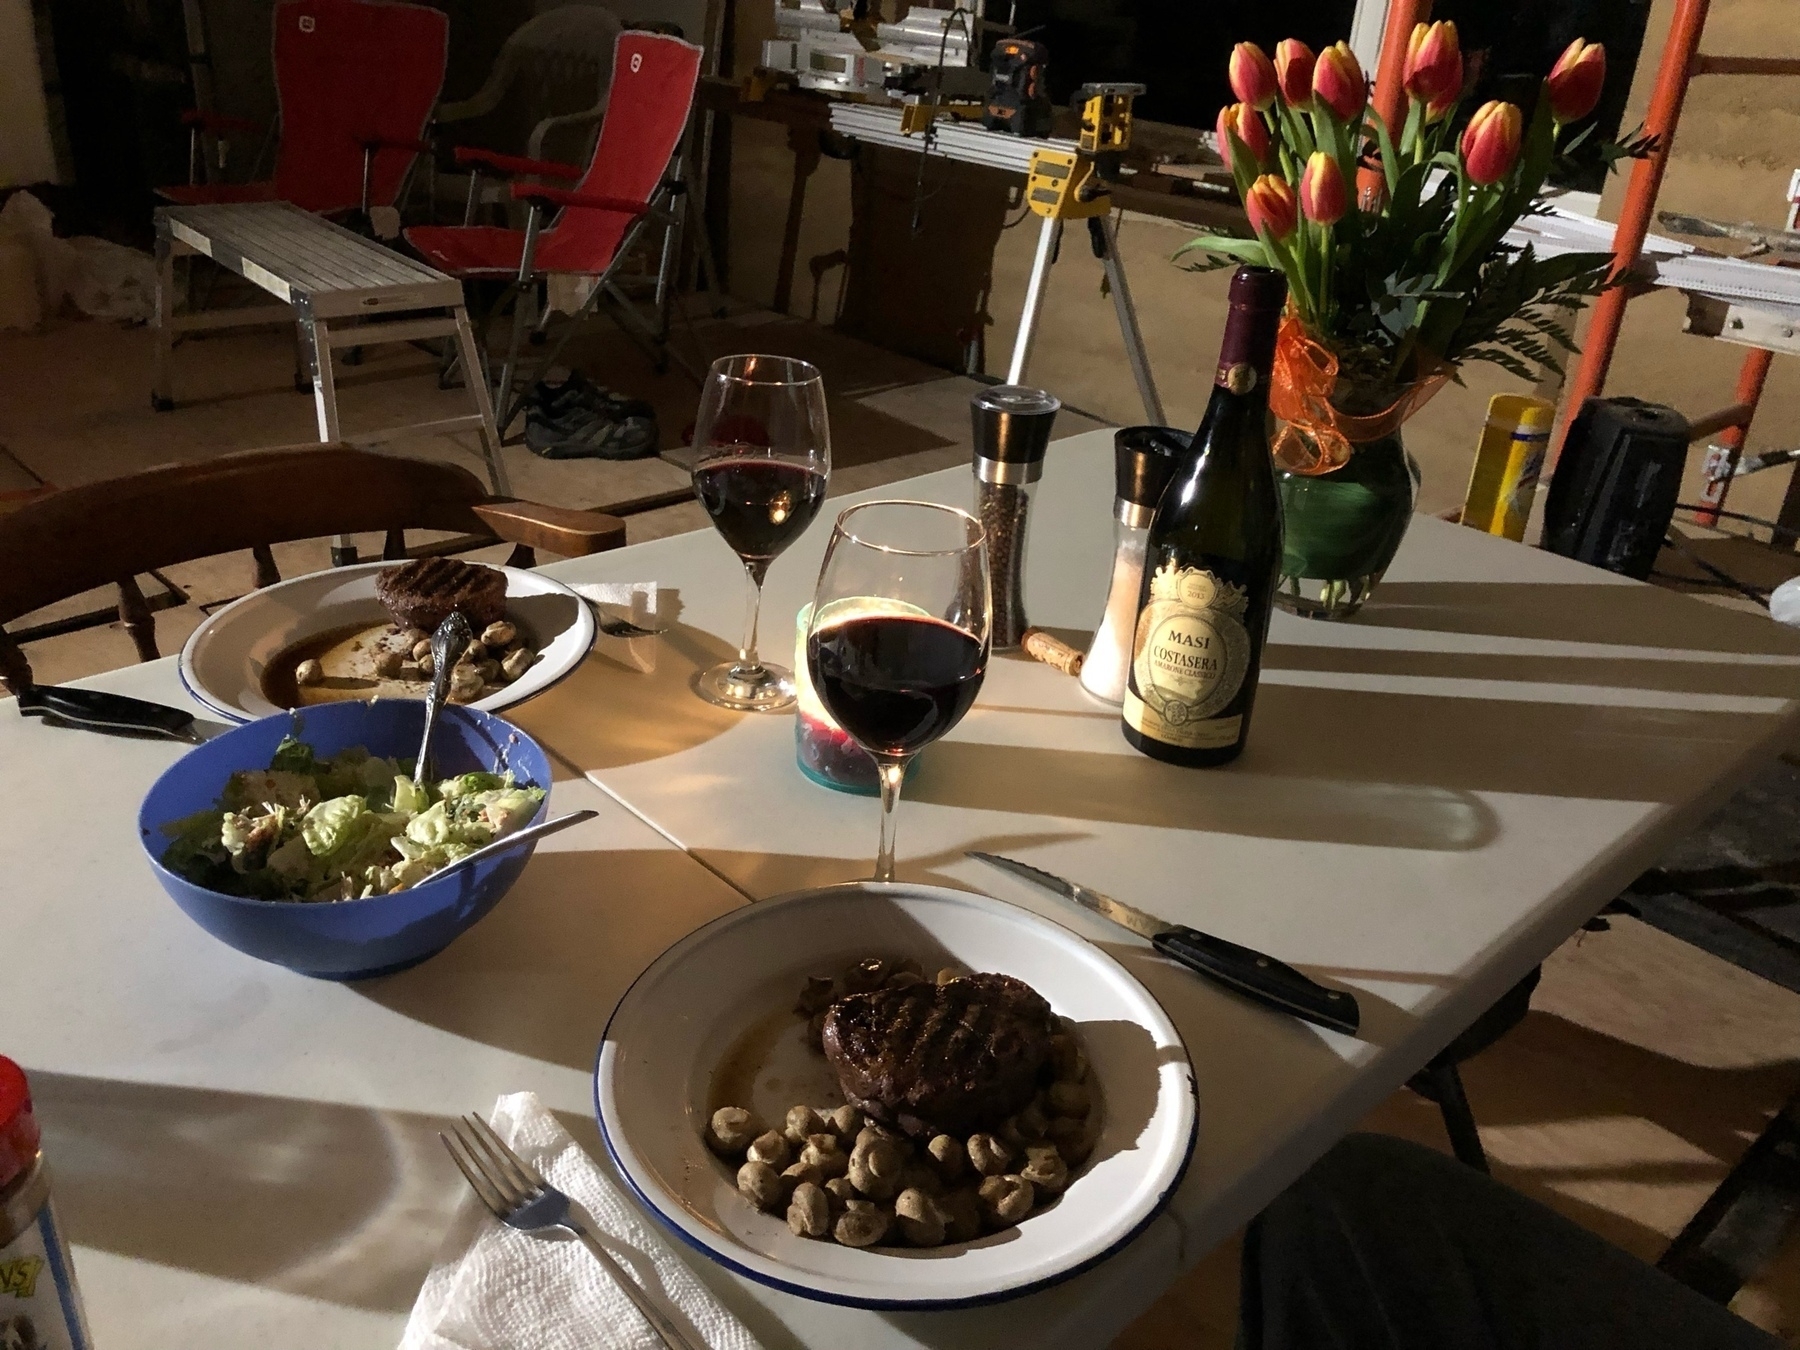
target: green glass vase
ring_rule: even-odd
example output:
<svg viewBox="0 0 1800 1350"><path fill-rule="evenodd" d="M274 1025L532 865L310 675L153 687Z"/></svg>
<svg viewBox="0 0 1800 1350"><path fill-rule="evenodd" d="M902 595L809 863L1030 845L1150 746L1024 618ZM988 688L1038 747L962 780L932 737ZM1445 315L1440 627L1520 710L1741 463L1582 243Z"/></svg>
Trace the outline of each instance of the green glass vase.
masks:
<svg viewBox="0 0 1800 1350"><path fill-rule="evenodd" d="M1309 618L1342 619L1355 614L1380 582L1407 532L1417 495L1421 472L1396 431L1387 437L1358 446L1346 467L1325 475L1304 476L1277 469L1278 488L1284 511L1284 554L1275 603L1289 612Z"/></svg>

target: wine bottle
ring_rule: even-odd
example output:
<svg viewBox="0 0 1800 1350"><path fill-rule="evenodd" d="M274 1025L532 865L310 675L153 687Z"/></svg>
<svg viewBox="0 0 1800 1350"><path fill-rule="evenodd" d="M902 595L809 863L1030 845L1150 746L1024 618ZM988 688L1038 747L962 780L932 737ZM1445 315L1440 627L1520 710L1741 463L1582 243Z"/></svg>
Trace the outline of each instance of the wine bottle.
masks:
<svg viewBox="0 0 1800 1350"><path fill-rule="evenodd" d="M1160 500L1149 530L1123 714L1124 738L1143 754L1193 768L1224 764L1239 756L1247 738L1282 552L1282 517L1270 455L1268 388L1287 283L1279 270L1240 267L1231 281L1229 310L1214 387L1204 418Z"/></svg>

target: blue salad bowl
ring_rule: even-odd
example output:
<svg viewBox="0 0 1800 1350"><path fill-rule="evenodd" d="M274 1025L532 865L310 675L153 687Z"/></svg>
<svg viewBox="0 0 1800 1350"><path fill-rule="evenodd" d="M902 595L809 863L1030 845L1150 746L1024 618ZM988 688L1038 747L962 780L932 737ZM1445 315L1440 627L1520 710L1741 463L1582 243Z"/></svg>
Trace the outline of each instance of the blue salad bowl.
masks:
<svg viewBox="0 0 1800 1350"><path fill-rule="evenodd" d="M186 754L160 777L143 800L138 821L140 841L161 885L188 916L219 940L248 955L313 977L342 980L389 974L437 954L490 910L518 879L535 846L528 843L441 879L433 877L393 894L333 902L271 901L230 895L200 887L162 866L162 857L172 839L162 827L214 806L233 772L267 767L282 738L291 735L310 744L322 759L359 745L378 757L415 757L423 731L424 703L411 700L330 703L274 715L231 729ZM552 770L544 750L521 730L489 713L451 704L443 708L433 738L434 773L440 778L473 771L511 771L519 785L547 791L531 824L547 812Z"/></svg>

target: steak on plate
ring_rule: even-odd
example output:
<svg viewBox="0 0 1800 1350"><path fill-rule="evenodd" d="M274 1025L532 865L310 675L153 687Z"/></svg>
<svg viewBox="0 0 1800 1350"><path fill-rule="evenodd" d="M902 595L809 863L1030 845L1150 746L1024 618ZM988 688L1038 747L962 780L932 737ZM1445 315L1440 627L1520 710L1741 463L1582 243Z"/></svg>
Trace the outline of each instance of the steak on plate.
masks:
<svg viewBox="0 0 1800 1350"><path fill-rule="evenodd" d="M1049 1004L1025 982L1006 975L989 973L960 978L943 985L926 982L845 996L832 1005L823 1023L822 1045L848 1101L879 1120L918 1138L945 1132L959 1137L996 1126L1030 1102L1047 1070L1056 1023Z"/></svg>
<svg viewBox="0 0 1800 1350"><path fill-rule="evenodd" d="M443 557L425 557L379 572L375 581L376 595L397 625L433 632L452 611L461 611L475 632L505 617L506 575L497 569Z"/></svg>

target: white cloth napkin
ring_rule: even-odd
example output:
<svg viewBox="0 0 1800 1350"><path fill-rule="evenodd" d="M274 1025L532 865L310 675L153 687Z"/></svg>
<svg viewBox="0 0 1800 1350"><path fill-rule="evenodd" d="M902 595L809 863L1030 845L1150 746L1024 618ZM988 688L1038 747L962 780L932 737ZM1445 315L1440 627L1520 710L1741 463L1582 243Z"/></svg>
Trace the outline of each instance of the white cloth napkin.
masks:
<svg viewBox="0 0 1800 1350"><path fill-rule="evenodd" d="M421 1289L399 1350L663 1350L662 1343L598 1259L577 1238L556 1231L542 1238L507 1228L493 1218L469 1191ZM760 1350L755 1339L698 1279L661 1232L575 1142L532 1092L500 1096L490 1119L493 1128L551 1184L567 1193L591 1215L611 1254L696 1343L714 1350Z"/></svg>
<svg viewBox="0 0 1800 1350"><path fill-rule="evenodd" d="M658 627L660 614L658 584L654 582L632 583L575 583L570 586L576 593L597 606L609 617L623 618L646 628ZM595 649L618 660L629 668L652 674L656 668L657 640L651 637L637 638L615 638L601 634L596 637Z"/></svg>

